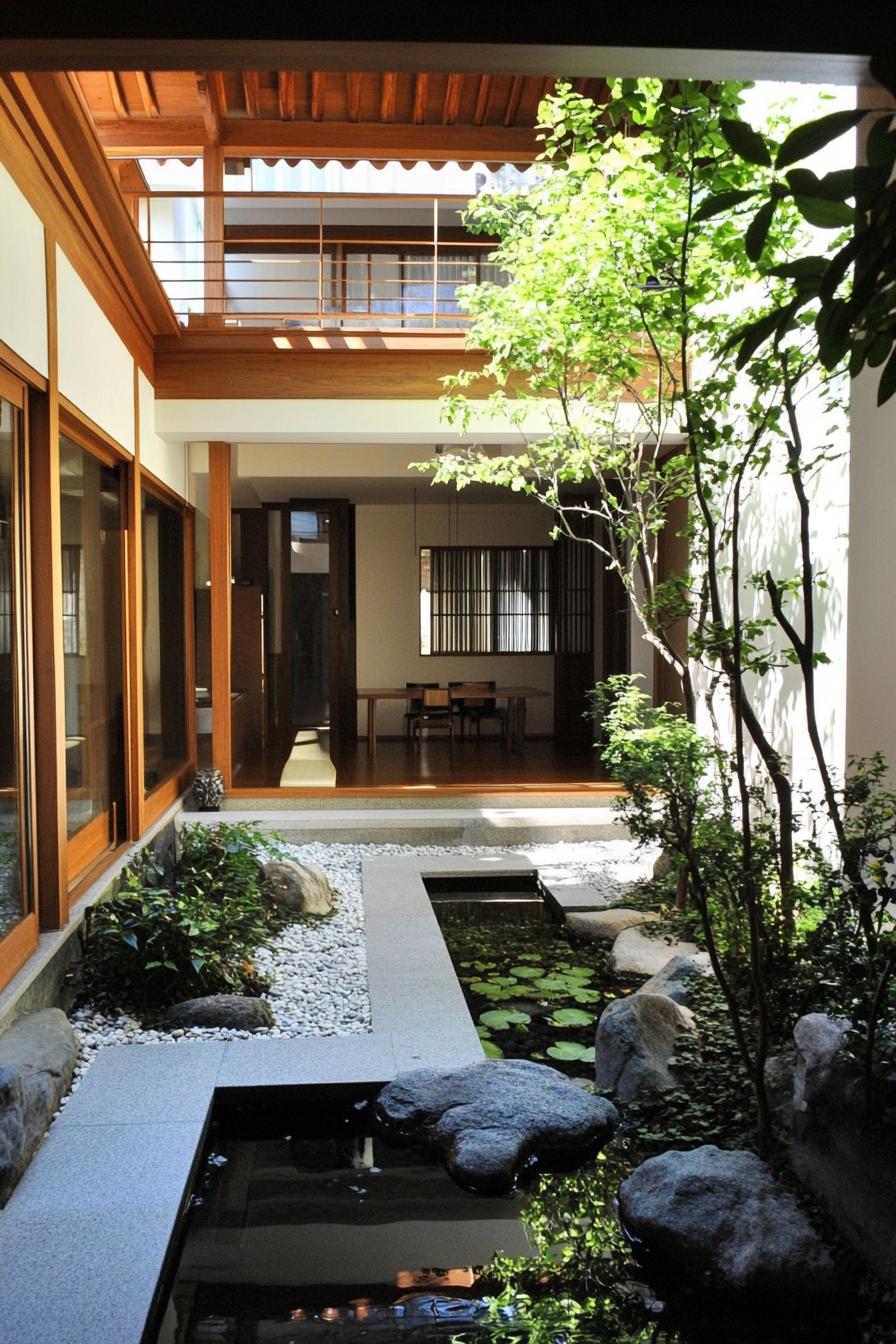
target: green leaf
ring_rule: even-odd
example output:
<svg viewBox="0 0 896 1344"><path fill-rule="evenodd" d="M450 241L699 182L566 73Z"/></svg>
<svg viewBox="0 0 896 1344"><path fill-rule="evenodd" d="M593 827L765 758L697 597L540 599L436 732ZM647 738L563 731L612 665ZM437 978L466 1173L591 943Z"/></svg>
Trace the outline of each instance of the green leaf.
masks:
<svg viewBox="0 0 896 1344"><path fill-rule="evenodd" d="M511 967L509 973L513 976L525 979L537 979L545 974L545 968L526 965L517 966Z"/></svg>
<svg viewBox="0 0 896 1344"><path fill-rule="evenodd" d="M480 1023L490 1028L498 1030L505 1030L509 1025L526 1024L532 1019L527 1012L512 1010L490 1010L480 1014L479 1019Z"/></svg>
<svg viewBox="0 0 896 1344"><path fill-rule="evenodd" d="M876 120L869 131L866 143L866 156L868 167L883 168L889 172L896 161L896 133L890 129L891 115L884 115Z"/></svg>
<svg viewBox="0 0 896 1344"><path fill-rule="evenodd" d="M747 230L745 237L745 250L748 257L751 261L757 262L762 253L777 205L775 199L765 203L757 212Z"/></svg>
<svg viewBox="0 0 896 1344"><path fill-rule="evenodd" d="M741 158L748 162L761 166L771 166L771 157L767 146L762 136L745 121L723 118L719 120L721 133L732 150Z"/></svg>
<svg viewBox="0 0 896 1344"><path fill-rule="evenodd" d="M549 1020L552 1025L563 1027L587 1026L595 1021L595 1015L580 1008L562 1008L556 1010Z"/></svg>
<svg viewBox="0 0 896 1344"><path fill-rule="evenodd" d="M739 331L732 340L731 344L739 346L736 366L739 370L744 367L763 343L777 331L787 310L787 308L775 310Z"/></svg>
<svg viewBox="0 0 896 1344"><path fill-rule="evenodd" d="M730 190L719 193L704 200L693 214L693 222L701 222L748 200L759 194L757 190Z"/></svg>
<svg viewBox="0 0 896 1344"><path fill-rule="evenodd" d="M877 400L878 407L884 405L896 391L896 349L894 349L882 373L878 387Z"/></svg>
<svg viewBox="0 0 896 1344"><path fill-rule="evenodd" d="M139 951L139 944L135 935L131 932L123 931L120 936L123 942L124 942L135 950Z"/></svg>
<svg viewBox="0 0 896 1344"><path fill-rule="evenodd" d="M800 195L795 195L794 199L796 206L807 222L815 227L827 229L839 228L854 222L855 216L854 208L839 200L828 200L821 197Z"/></svg>
<svg viewBox="0 0 896 1344"><path fill-rule="evenodd" d="M549 1057L564 1061L584 1061L590 1056L593 1060L594 1054L594 1048L585 1046L575 1041L562 1040L548 1047L546 1052Z"/></svg>
<svg viewBox="0 0 896 1344"><path fill-rule="evenodd" d="M775 161L775 166L780 169L812 155L839 136L857 125L867 113L865 109L848 109L829 114L793 129L780 146Z"/></svg>
<svg viewBox="0 0 896 1344"><path fill-rule="evenodd" d="M500 1059L504 1058L503 1050L494 1042L490 1040L486 1040L482 1042L482 1049L486 1058L496 1059Z"/></svg>

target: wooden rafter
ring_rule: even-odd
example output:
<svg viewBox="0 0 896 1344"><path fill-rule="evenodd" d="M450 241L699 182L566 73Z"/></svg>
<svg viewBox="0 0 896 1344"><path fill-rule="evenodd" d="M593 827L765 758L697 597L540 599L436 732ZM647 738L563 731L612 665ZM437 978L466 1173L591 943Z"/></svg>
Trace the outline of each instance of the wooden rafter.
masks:
<svg viewBox="0 0 896 1344"><path fill-rule="evenodd" d="M347 98L349 118L352 122L360 121L361 101L361 85L362 77L359 72L346 73Z"/></svg>
<svg viewBox="0 0 896 1344"><path fill-rule="evenodd" d="M296 94L295 75L293 71L280 70L278 74L278 103L281 120L291 120L295 118L296 112Z"/></svg>
<svg viewBox="0 0 896 1344"><path fill-rule="evenodd" d="M504 118L504 125L508 127L513 126L518 112L523 91L524 77L518 75L513 77L510 93Z"/></svg>
<svg viewBox="0 0 896 1344"><path fill-rule="evenodd" d="M121 118L126 118L130 115L119 74L115 71L107 71L107 79L111 100L117 116Z"/></svg>
<svg viewBox="0 0 896 1344"><path fill-rule="evenodd" d="M487 118L491 90L492 78L489 74L480 75L473 121L476 126L484 124Z"/></svg>
<svg viewBox="0 0 896 1344"><path fill-rule="evenodd" d="M442 115L443 124L451 125L456 122L459 108L464 76L461 74L453 73L448 75Z"/></svg>
<svg viewBox="0 0 896 1344"><path fill-rule="evenodd" d="M222 116L223 110L218 99L216 86L209 75L202 75L197 77L197 86L202 107L202 117L206 144L214 146L220 143Z"/></svg>
<svg viewBox="0 0 896 1344"><path fill-rule="evenodd" d="M325 108L326 78L326 72L316 70L311 72L310 84L311 88L310 97L311 120L316 122L322 120Z"/></svg>
<svg viewBox="0 0 896 1344"><path fill-rule="evenodd" d="M415 78L413 112L413 121L415 125L421 125L426 122L428 89L429 85L429 75L425 73L416 73Z"/></svg>
<svg viewBox="0 0 896 1344"><path fill-rule="evenodd" d="M394 119L397 85L397 74L393 72L384 72L382 79L381 104L380 112L382 121L386 124Z"/></svg>
<svg viewBox="0 0 896 1344"><path fill-rule="evenodd" d="M148 117L159 117L160 113L151 75L147 72L141 71L136 71L135 76L145 112Z"/></svg>
<svg viewBox="0 0 896 1344"><path fill-rule="evenodd" d="M257 71L244 71L242 75L244 98L247 115L252 118L257 118L259 114L259 76Z"/></svg>
<svg viewBox="0 0 896 1344"><path fill-rule="evenodd" d="M387 126L377 122L287 122L278 120L235 118L224 121L220 128L221 144L231 155L300 154L315 158L398 160L442 162L453 160L520 163L531 162L539 148L531 127L411 125L396 123ZM143 119L97 123L96 134L106 150L120 155L156 157L197 154L205 142L205 123L199 118Z"/></svg>

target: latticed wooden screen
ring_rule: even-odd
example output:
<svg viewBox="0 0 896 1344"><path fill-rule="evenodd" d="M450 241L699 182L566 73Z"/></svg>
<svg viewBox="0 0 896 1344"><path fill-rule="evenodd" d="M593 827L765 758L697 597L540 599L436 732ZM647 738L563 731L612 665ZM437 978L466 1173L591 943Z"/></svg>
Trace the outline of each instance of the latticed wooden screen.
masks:
<svg viewBox="0 0 896 1344"><path fill-rule="evenodd" d="M552 649L552 548L547 546L527 547L454 547L424 548L421 552L421 594L429 603L429 650L433 654L551 653Z"/></svg>

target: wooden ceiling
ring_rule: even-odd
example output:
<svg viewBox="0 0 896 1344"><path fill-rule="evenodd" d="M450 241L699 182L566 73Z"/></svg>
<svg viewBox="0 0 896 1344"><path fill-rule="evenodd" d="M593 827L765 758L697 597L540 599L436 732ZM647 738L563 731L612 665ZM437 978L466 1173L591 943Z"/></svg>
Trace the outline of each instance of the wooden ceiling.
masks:
<svg viewBox="0 0 896 1344"><path fill-rule="evenodd" d="M121 71L78 72L72 77L104 147L113 157L189 155L214 145L233 155L285 156L349 162L365 159L439 163L473 161L526 165L540 149L534 130L539 102L554 86L556 76L295 70L193 71ZM607 85L599 78L574 79L574 88L590 96L603 96Z"/></svg>

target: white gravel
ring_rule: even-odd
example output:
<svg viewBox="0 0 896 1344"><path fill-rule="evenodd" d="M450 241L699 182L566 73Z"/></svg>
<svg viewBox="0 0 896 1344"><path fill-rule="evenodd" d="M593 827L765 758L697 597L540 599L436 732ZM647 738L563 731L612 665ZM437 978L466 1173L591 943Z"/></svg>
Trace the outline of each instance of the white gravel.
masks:
<svg viewBox="0 0 896 1344"><path fill-rule="evenodd" d="M128 1015L111 1016L85 1006L71 1013L71 1022L80 1039L79 1057L73 1088L78 1083L98 1050L107 1045L174 1044L185 1040L349 1035L371 1031L361 887L361 860L379 856L456 854L459 858L522 854L536 867L550 869L552 878L598 886L612 900L624 898L634 885L650 876L654 853L638 849L631 841L611 840L505 847L437 846L418 847L392 844L309 844L287 847L298 860L322 867L338 895L334 915L320 921L291 924L279 934L271 948L258 951L255 964L272 982L265 996L274 1012L275 1026L251 1033L217 1028L193 1028L185 1030L146 1030Z"/></svg>

